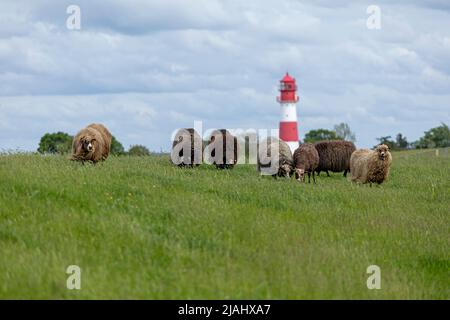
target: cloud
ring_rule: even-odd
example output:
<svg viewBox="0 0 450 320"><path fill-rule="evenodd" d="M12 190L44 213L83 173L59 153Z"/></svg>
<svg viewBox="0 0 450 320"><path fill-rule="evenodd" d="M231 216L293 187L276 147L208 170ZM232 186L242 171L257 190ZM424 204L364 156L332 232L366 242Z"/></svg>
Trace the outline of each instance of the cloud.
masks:
<svg viewBox="0 0 450 320"><path fill-rule="evenodd" d="M82 16L82 30L72 31L66 29L66 8L72 1L43 1L5 0L0 6L0 148L35 149L41 135L46 132L62 130L73 133L90 122L104 122L125 145L140 143L156 150L170 148L170 133L179 127L192 126L194 120L203 120L206 127L250 128L276 128L278 124L277 83L286 70L296 77L299 85L300 102L298 108L300 133L319 127L331 128L338 122L348 122L356 132L359 146L372 146L377 136L401 133L415 140L428 128L450 120L448 111L450 79L450 10L446 2L432 1L425 4L419 1L379 1L382 14L382 30L367 30L366 25L368 2L322 0L311 3L299 1L218 1L214 0L126 1L78 1Z"/></svg>

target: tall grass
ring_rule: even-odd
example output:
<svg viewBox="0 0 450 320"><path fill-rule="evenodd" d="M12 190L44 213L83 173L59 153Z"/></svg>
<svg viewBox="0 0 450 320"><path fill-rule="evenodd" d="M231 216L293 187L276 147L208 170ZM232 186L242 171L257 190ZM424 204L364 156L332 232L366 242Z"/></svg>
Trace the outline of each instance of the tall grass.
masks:
<svg viewBox="0 0 450 320"><path fill-rule="evenodd" d="M254 166L242 165L230 171L218 170L206 164L195 169L182 169L172 166L167 157L113 157L98 165L82 165L68 161L65 157L22 154L0 156L0 298L65 298L76 299L139 298L158 299L162 298L197 299L209 298L282 299L373 299L377 298L448 299L450 200L450 165L448 153L407 151L393 154L394 160L390 180L379 188L351 184L339 174L319 177L317 185L259 176ZM82 290L67 290L65 268L74 264L82 268ZM368 290L366 268L372 264L380 265L382 277L381 290Z"/></svg>

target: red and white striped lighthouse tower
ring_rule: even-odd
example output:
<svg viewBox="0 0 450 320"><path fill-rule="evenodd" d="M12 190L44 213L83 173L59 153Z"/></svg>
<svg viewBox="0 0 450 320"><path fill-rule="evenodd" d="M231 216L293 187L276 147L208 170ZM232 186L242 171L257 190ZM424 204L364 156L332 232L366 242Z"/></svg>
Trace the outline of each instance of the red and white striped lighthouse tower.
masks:
<svg viewBox="0 0 450 320"><path fill-rule="evenodd" d="M279 138L284 141L288 144L292 152L293 152L298 148L299 144L297 122L296 104L299 99L296 93L297 87L295 78L293 78L287 73L280 82L280 95L277 99L281 106L281 117L279 129Z"/></svg>

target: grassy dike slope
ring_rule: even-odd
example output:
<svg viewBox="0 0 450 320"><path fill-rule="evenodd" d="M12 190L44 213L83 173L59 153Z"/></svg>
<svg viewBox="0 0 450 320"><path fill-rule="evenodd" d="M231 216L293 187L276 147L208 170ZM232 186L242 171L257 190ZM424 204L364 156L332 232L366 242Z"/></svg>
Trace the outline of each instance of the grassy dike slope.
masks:
<svg viewBox="0 0 450 320"><path fill-rule="evenodd" d="M316 186L258 176L254 165L242 165L230 171L220 171L206 165L193 170L176 168L170 165L168 157L112 158L96 166L73 163L60 156L16 155L0 155L0 298L73 298L101 299L114 298L174 298L319 299L426 298L449 299L450 241L450 156L441 150L439 157L431 150L393 153L394 161L390 181L380 187L355 186L337 174L327 179L323 173ZM67 290L65 268L74 264L82 268L82 290ZM372 264L380 265L382 290L368 290L366 268Z"/></svg>

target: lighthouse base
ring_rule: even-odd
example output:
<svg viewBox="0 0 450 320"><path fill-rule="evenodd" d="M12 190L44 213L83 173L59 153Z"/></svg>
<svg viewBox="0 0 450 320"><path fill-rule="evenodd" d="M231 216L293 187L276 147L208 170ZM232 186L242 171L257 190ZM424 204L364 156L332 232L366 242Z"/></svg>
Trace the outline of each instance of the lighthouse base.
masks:
<svg viewBox="0 0 450 320"><path fill-rule="evenodd" d="M292 155L299 146L299 142L297 141L290 141L285 143L289 144L288 145L292 153Z"/></svg>

